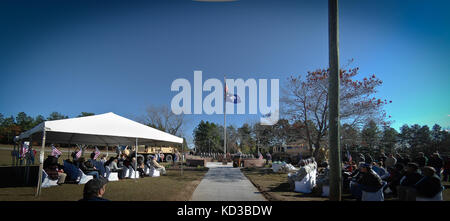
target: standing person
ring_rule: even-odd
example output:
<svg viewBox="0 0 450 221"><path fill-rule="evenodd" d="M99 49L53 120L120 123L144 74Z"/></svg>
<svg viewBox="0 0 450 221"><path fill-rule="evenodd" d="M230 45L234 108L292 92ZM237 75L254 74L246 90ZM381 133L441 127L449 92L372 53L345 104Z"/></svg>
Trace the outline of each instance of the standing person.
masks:
<svg viewBox="0 0 450 221"><path fill-rule="evenodd" d="M269 151L268 153L267 151L266 156L266 164L268 164L272 162L272 157Z"/></svg>
<svg viewBox="0 0 450 221"><path fill-rule="evenodd" d="M433 153L432 157L429 160L428 166L430 166L434 168L436 172L436 175L440 177L441 175L441 171L444 165L444 163L442 159L439 154L439 153L435 152L437 153Z"/></svg>
<svg viewBox="0 0 450 221"><path fill-rule="evenodd" d="M165 157L164 153L160 153L160 162L164 162L164 157Z"/></svg>
<svg viewBox="0 0 450 221"><path fill-rule="evenodd" d="M104 178L96 178L87 182L84 187L83 192L83 197L80 201L110 201L106 199L102 197L106 191L106 185L108 182L108 180Z"/></svg>
<svg viewBox="0 0 450 221"><path fill-rule="evenodd" d="M394 154L389 154L387 159L385 160L384 164L386 168L392 168L396 165L397 161L397 159L392 155Z"/></svg>
<svg viewBox="0 0 450 221"><path fill-rule="evenodd" d="M418 157L414 159L414 162L418 164L420 168L421 168L427 165L428 161L428 159L424 154L423 152L419 152L418 155L419 155Z"/></svg>

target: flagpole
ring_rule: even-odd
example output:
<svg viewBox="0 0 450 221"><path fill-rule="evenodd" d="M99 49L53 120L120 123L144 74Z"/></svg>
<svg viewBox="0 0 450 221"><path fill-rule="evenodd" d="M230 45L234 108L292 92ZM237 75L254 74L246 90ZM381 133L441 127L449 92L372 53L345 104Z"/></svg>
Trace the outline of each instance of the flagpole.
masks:
<svg viewBox="0 0 450 221"><path fill-rule="evenodd" d="M226 131L226 98L227 94L225 93L227 93L226 88L226 78L224 74L224 86L225 84L224 93L224 103L223 101L224 109L224 160L225 164L227 164L226 153L226 146L227 142Z"/></svg>

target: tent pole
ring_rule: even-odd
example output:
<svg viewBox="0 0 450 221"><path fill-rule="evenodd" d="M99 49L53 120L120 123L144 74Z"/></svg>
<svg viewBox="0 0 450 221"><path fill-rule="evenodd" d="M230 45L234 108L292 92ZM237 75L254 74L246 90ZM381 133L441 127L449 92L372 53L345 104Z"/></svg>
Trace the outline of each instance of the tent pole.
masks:
<svg viewBox="0 0 450 221"><path fill-rule="evenodd" d="M34 196L40 196L41 192L42 177L43 171L43 163L45 147L46 135L45 127L43 130L42 145L40 153L39 166L39 170L38 179L36 195Z"/></svg>
<svg viewBox="0 0 450 221"><path fill-rule="evenodd" d="M183 175L183 170L184 156L184 141L183 139L182 147L181 162L181 175Z"/></svg>
<svg viewBox="0 0 450 221"><path fill-rule="evenodd" d="M68 151L68 160L70 160L70 151L71 153L70 149L71 145L69 142Z"/></svg>
<svg viewBox="0 0 450 221"><path fill-rule="evenodd" d="M138 145L138 138L136 138L136 142L135 155L135 180L136 182L137 171L138 173L137 166L137 159Z"/></svg>
<svg viewBox="0 0 450 221"><path fill-rule="evenodd" d="M17 156L16 152L17 154L16 150L16 146L17 142L14 142L14 147L13 152L12 156L13 154L12 159L12 165L15 166L16 166L16 162L15 164L16 160L16 154Z"/></svg>

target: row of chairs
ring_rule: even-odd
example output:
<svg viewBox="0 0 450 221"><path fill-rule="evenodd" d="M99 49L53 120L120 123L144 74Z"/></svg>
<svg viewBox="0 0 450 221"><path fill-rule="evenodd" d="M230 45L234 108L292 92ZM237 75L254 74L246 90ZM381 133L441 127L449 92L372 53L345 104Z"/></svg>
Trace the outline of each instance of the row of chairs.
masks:
<svg viewBox="0 0 450 221"><path fill-rule="evenodd" d="M81 169L77 168L74 166L65 163L66 168L67 167L74 167L78 172L77 178L76 178L75 182L79 184L85 184L90 180L94 178L92 175L86 175ZM54 186L55 186L59 185L57 184L58 180L53 180L49 179L48 175L43 169L42 188L46 188ZM138 172L134 170L131 166L125 168L122 170L123 176L121 177L128 178L132 178L130 179L138 178L140 177ZM104 177L108 179L108 181L119 181L119 176L118 172L112 172L108 166L106 166L105 169ZM149 168L150 167L145 166L145 175L152 177L159 177L161 172L153 167Z"/></svg>
<svg viewBox="0 0 450 221"><path fill-rule="evenodd" d="M131 166L127 166L129 167L125 167L122 171L124 179L125 178L132 178L130 179L140 178L140 176L139 172L134 170ZM149 168L146 164L144 170L145 175L152 177L159 177L160 175L160 171L155 169L154 167Z"/></svg>

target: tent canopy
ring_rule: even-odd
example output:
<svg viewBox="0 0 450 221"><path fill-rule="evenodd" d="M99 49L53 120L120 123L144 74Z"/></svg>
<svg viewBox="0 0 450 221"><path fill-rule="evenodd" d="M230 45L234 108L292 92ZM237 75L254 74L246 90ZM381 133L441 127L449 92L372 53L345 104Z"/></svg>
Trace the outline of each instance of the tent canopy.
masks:
<svg viewBox="0 0 450 221"><path fill-rule="evenodd" d="M109 113L91 116L66 119L50 121L46 121L27 131L20 134L19 140L30 139L38 141L42 138L42 134L45 129L46 133L46 141L52 143L78 144L99 145L131 145L136 143L137 138L140 144L145 144L160 145L174 143L183 143L183 139L173 135L139 123L109 112Z"/></svg>

